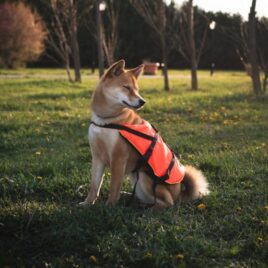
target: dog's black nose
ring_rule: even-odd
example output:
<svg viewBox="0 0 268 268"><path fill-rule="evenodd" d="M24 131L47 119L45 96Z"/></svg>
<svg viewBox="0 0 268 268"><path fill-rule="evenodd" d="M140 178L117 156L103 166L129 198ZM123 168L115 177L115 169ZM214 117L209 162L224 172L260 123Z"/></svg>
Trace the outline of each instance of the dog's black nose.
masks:
<svg viewBox="0 0 268 268"><path fill-rule="evenodd" d="M147 102L145 100L141 99L139 99L139 106L141 107Z"/></svg>

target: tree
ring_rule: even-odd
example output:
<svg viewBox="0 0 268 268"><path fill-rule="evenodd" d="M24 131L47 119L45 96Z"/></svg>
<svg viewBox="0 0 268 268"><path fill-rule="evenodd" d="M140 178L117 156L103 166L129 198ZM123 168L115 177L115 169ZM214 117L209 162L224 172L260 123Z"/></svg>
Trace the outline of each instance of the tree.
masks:
<svg viewBox="0 0 268 268"><path fill-rule="evenodd" d="M172 14L174 5L173 0L169 7L161 0L130 0L130 2L136 10L144 19L147 23L154 31L159 41L162 53L162 61L164 64L163 68L164 82L164 90L169 91L168 66L168 55L171 48L172 47L170 43L173 38L173 34L171 34L171 31L173 23L173 18Z"/></svg>
<svg viewBox="0 0 268 268"><path fill-rule="evenodd" d="M204 47L207 35L208 29L208 25L209 21L205 15L200 12L199 13L205 21L205 26L203 30L202 37L198 46L196 45L195 32L195 14L193 4L193 0L190 0L184 4L181 8L179 16L179 28L176 34L177 39L178 49L182 56L190 63L191 69L191 87L194 91L198 89L198 83L197 70L198 66Z"/></svg>
<svg viewBox="0 0 268 268"><path fill-rule="evenodd" d="M70 58L73 58L75 73L75 82L81 82L80 67L80 58L79 47L77 37L77 8L75 0L43 0L42 2L45 6L47 10L50 15L48 21L47 19L48 38L47 42L49 46L60 59L63 62L69 81L73 81L73 79L70 70Z"/></svg>
<svg viewBox="0 0 268 268"><path fill-rule="evenodd" d="M99 60L99 65L100 75L102 75L104 71L104 55L109 66L114 63L120 42L119 30L120 18L125 9L125 5L124 0L107 0L104 2L99 0L95 2L95 6L93 0L88 0L84 9L81 15L82 20L88 31L94 38L98 46Z"/></svg>
<svg viewBox="0 0 268 268"><path fill-rule="evenodd" d="M103 40L103 47L106 58L108 65L110 65L114 63L116 56L117 49L119 45L120 41L119 36L119 24L120 22L119 17L124 11L124 5L121 0L113 1L115 0L107 0L106 3L107 6L105 10L103 28L104 26L103 33L104 33Z"/></svg>
<svg viewBox="0 0 268 268"><path fill-rule="evenodd" d="M260 24L256 18L256 14L255 10L256 4L256 0L252 0L252 4L250 10L247 22L242 22L240 26L240 31L236 31L233 29L225 30L225 32L229 38L233 41L236 51L244 67L248 74L251 78L253 91L257 96L262 95L265 91L267 83L268 75L268 63L265 56L265 45L260 43L259 42L257 46L257 33L260 37L262 34L267 35L265 23L265 19L263 25ZM260 75L260 68L264 73L263 85L261 84ZM261 29L258 34L257 28Z"/></svg>
<svg viewBox="0 0 268 268"><path fill-rule="evenodd" d="M253 89L256 95L261 95L262 93L262 89L260 79L259 67L257 55L256 33L256 13L255 9L256 5L256 0L252 0L250 11L248 18L248 39L249 57L249 61L251 65L252 73L251 77L252 79Z"/></svg>
<svg viewBox="0 0 268 268"><path fill-rule="evenodd" d="M101 11L101 4L100 0L97 0L95 5L96 9L96 20L97 34L96 38L98 50L98 63L99 73L99 77L102 77L104 73L104 64L103 41L105 40L103 37L103 25Z"/></svg>
<svg viewBox="0 0 268 268"><path fill-rule="evenodd" d="M81 82L81 78L80 69L81 68L80 63L80 55L78 42L77 35L77 11L76 0L68 0L69 8L69 12L70 30L71 44L73 55L74 66L75 74L75 81L77 82Z"/></svg>
<svg viewBox="0 0 268 268"><path fill-rule="evenodd" d="M268 49L267 45L268 41L268 18L263 17L263 18L260 19L257 26L258 30L257 33L258 49L259 47L258 52L260 63L260 67L263 72L262 90L262 94L266 92L266 88L268 81Z"/></svg>
<svg viewBox="0 0 268 268"><path fill-rule="evenodd" d="M36 13L31 11L29 7L22 3L14 4L16 3L6 3L0 5L0 34L1 38L0 47L0 64L8 68L13 68L23 66L28 62L37 60L44 50L44 41L46 37L46 31L40 16Z"/></svg>
<svg viewBox="0 0 268 268"><path fill-rule="evenodd" d="M51 2L46 2L47 6L48 9L49 7L49 14L51 14L50 19L48 27L48 44L49 46L60 59L65 67L68 79L71 83L73 81L70 70L70 62L71 48L68 39L68 37L64 29L63 18L66 20L65 16L65 12L61 15L61 9L57 3L56 1L49 1Z"/></svg>
<svg viewBox="0 0 268 268"><path fill-rule="evenodd" d="M187 11L188 31L188 38L190 53L191 69L191 73L192 89L196 90L198 89L197 70L197 64L196 51L194 33L194 15L193 4L193 0L189 0L188 5Z"/></svg>

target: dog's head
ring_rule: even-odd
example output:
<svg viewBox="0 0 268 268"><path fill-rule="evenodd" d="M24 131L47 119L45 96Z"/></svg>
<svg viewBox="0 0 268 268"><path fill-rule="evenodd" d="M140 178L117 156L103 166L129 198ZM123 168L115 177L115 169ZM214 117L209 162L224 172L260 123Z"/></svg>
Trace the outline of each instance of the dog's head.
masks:
<svg viewBox="0 0 268 268"><path fill-rule="evenodd" d="M138 91L139 91L137 80L143 71L144 65L141 65L133 69L127 70L124 69L125 65L125 60L120 60L109 67L107 71L101 79L100 83L100 87L104 96L110 105L125 108L130 108L136 110L140 109L145 103L145 100L141 96Z"/></svg>

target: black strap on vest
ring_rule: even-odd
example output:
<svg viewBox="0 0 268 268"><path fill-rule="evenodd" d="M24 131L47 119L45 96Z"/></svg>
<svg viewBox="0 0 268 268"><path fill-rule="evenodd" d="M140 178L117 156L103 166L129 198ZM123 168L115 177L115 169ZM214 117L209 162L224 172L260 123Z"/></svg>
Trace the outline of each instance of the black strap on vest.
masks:
<svg viewBox="0 0 268 268"><path fill-rule="evenodd" d="M166 174L160 177L159 178L160 182L164 182L169 178L170 174L171 171L175 163L175 156L173 152L172 153L172 158L170 163L167 169Z"/></svg>
<svg viewBox="0 0 268 268"><path fill-rule="evenodd" d="M111 124L100 125L92 121L89 123L99 127L113 129L124 130L138 136L148 140L152 140L151 141L155 138L151 136L140 132L132 129L126 126L118 124L110 123Z"/></svg>
<svg viewBox="0 0 268 268"><path fill-rule="evenodd" d="M99 127L105 128L122 130L126 131L135 135L151 141L151 143L145 154L141 156L136 165L136 166L133 171L134 172L140 169L142 165L142 164L147 163L147 162L151 155L156 144L157 140L157 133L155 136L151 136L138 131L132 129L126 126L119 124L109 123L111 124L100 125L92 121L89 123ZM155 129L156 133L158 131L153 127Z"/></svg>
<svg viewBox="0 0 268 268"><path fill-rule="evenodd" d="M155 136L151 136L138 131L132 129L126 126L119 124L110 123L110 124L101 125L92 121L89 123L102 128L104 128L122 130L126 131L135 135L151 141L151 143L145 154L141 156L137 163L135 168L134 168L133 172L136 172L137 178L133 188L133 190L131 198L128 203L128 206L132 201L133 199L135 194L136 188L139 178L139 170L143 164L146 164L150 157L156 144L158 136L157 133ZM153 180L153 187L154 203L156 203L156 187L159 183L163 183L169 178L170 174L175 162L175 156L172 150L172 159L168 167L166 172L163 176L159 177L154 174L153 173L153 172L148 173L149 175ZM155 130L157 132L156 128L153 127Z"/></svg>

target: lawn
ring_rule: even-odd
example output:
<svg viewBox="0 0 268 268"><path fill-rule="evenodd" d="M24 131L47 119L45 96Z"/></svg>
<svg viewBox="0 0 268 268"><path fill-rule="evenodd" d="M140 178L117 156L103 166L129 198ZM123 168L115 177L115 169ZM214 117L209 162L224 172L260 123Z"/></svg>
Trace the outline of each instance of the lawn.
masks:
<svg viewBox="0 0 268 268"><path fill-rule="evenodd" d="M127 206L128 197L122 197L118 205L111 207L104 206L108 195L110 172L106 171L100 198L94 207L82 208L76 205L86 197L90 177L91 159L87 138L87 130L90 118L89 101L97 81L97 76L86 77L85 70L82 84L72 84L59 77L31 77L39 72L31 70L28 77L0 78L0 267L95 267L267 267L268 259L267 215L268 211L268 98L256 99L250 92L250 79L241 72L217 72L213 78L205 71L200 72L200 90L196 92L190 91L188 72L172 72L171 85L172 89L168 94L162 90L162 79L147 77L140 79L141 94L148 101L140 114L155 125L172 148L180 156L182 162L192 164L202 169L210 182L211 196L191 203L177 204L172 208L160 213L140 208L135 202ZM131 191L127 179L122 190Z"/></svg>

